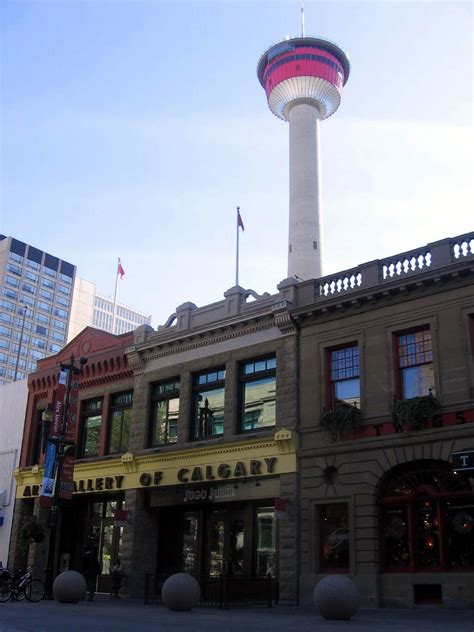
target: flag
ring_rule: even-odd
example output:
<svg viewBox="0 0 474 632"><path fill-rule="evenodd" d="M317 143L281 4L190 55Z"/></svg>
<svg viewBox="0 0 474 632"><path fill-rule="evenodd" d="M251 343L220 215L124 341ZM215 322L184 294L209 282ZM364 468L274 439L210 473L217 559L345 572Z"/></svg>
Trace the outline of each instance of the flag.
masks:
<svg viewBox="0 0 474 632"><path fill-rule="evenodd" d="M118 266L117 275L120 276L120 279L123 279L125 272L122 266L120 259L118 261Z"/></svg>
<svg viewBox="0 0 474 632"><path fill-rule="evenodd" d="M241 228L243 232L245 230L243 222L241 217L239 208L237 208L237 224L238 228Z"/></svg>

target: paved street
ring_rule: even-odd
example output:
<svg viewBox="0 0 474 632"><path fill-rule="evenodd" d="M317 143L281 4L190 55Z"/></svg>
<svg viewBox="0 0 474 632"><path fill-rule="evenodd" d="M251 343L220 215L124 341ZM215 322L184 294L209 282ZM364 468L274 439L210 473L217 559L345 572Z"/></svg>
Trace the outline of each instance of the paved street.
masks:
<svg viewBox="0 0 474 632"><path fill-rule="evenodd" d="M0 604L0 632L84 632L108 630L142 632L207 632L215 630L221 632L245 632L270 630L274 632L307 632L312 629L325 632L348 630L352 632L364 632L368 630L392 632L474 632L474 611L454 611L430 609L420 610L364 610L359 612L354 619L348 622L332 622L322 619L310 608L264 608L221 610L198 608L189 613L173 613L160 606L145 606L139 601L113 601L99 596L95 601L70 605L44 601L34 604L19 602Z"/></svg>

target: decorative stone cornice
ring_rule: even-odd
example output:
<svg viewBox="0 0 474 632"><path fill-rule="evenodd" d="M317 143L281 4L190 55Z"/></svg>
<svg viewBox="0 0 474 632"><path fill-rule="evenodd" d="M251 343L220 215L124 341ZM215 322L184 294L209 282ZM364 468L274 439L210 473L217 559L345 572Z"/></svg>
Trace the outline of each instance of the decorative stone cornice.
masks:
<svg viewBox="0 0 474 632"><path fill-rule="evenodd" d="M284 336L293 335L297 333L297 329L291 315L289 311L290 303L285 300L274 304L272 308L276 324Z"/></svg>
<svg viewBox="0 0 474 632"><path fill-rule="evenodd" d="M121 460L123 466L126 472L129 473L136 472L138 468L137 460L134 454L130 452L126 452L126 453L122 455Z"/></svg>
<svg viewBox="0 0 474 632"><path fill-rule="evenodd" d="M39 465L34 465L31 469L35 483L41 483L43 475L43 469L42 467L41 469Z"/></svg>
<svg viewBox="0 0 474 632"><path fill-rule="evenodd" d="M139 375L144 373L144 366L143 353L139 351L136 346L125 348L125 351L129 366L132 370L134 375Z"/></svg>
<svg viewBox="0 0 474 632"><path fill-rule="evenodd" d="M157 343L152 349L143 351L143 358L145 362L173 355L179 353L189 351L245 336L261 331L270 329L275 326L275 321L271 315L265 314L265 319L262 323L258 316L253 319L254 323L238 328L238 324L224 324L212 331L188 333L187 337L176 340L167 340L162 343ZM136 353L141 355L141 351L134 351Z"/></svg>
<svg viewBox="0 0 474 632"><path fill-rule="evenodd" d="M282 429L275 434L275 440L279 453L290 453L296 451L298 448L298 437L297 433L293 430L289 429Z"/></svg>
<svg viewBox="0 0 474 632"><path fill-rule="evenodd" d="M90 378L81 380L79 384L79 389L81 390L91 388L93 387L110 383L115 383L121 380L133 377L134 373L132 369L127 369L120 372Z"/></svg>

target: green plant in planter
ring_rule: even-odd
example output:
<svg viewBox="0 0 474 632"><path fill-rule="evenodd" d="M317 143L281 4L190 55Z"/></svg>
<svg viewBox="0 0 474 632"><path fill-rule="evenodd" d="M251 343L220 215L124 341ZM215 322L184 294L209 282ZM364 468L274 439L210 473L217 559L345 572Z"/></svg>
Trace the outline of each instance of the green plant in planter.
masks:
<svg viewBox="0 0 474 632"><path fill-rule="evenodd" d="M398 400L394 398L391 414L392 423L396 432L403 432L408 426L414 430L421 430L425 425L426 420L431 417L439 411L440 405L437 399L430 393L429 395Z"/></svg>
<svg viewBox="0 0 474 632"><path fill-rule="evenodd" d="M19 534L17 547L21 553L28 553L29 545L32 543L40 543L44 541L45 537L44 529L42 525L39 521L36 516L30 516L21 529Z"/></svg>
<svg viewBox="0 0 474 632"><path fill-rule="evenodd" d="M340 439L341 435L346 432L349 432L360 426L363 420L363 415L361 410L355 406L347 404L342 404L331 410L325 410L322 415L320 421L320 427L329 432L332 436L333 441Z"/></svg>

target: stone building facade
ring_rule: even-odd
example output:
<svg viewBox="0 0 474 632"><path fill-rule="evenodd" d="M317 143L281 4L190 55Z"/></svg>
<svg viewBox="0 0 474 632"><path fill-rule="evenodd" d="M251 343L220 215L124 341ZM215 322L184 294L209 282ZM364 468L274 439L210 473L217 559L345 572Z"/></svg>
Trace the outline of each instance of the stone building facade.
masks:
<svg viewBox="0 0 474 632"><path fill-rule="evenodd" d="M474 498L471 473L453 465L453 454L474 447L474 233L436 243L329 277L302 282L286 278L272 297L234 286L224 294L224 300L200 308L186 302L156 331L146 324L121 337L88 328L56 356L41 361L39 371L29 377L29 397L20 469L16 473L17 489L10 563L16 563L15 537L25 517L34 513L47 523L38 502L43 460L40 438L41 411L54 399L59 364L72 353L89 357L79 381L79 407L73 499L64 503L56 554L57 564L80 570L81 556L86 544L96 546L103 568L98 589L107 591L110 568L120 559L124 576L122 595L143 598L147 574L164 577L182 569L199 577L271 575L279 587L279 603L308 603L317 580L329 573L348 573L359 587L365 606L410 606L429 602L462 607L474 605ZM39 570L46 559L46 544L30 547L30 558Z"/></svg>
<svg viewBox="0 0 474 632"><path fill-rule="evenodd" d="M441 603L449 607L472 607L474 603L474 501L473 472L454 471L452 453L474 447L474 233L453 239L448 239L381 261L374 261L337 275L298 285L291 314L299 329L299 453L301 602L309 602L316 581L328 573L347 573L356 581L366 606L409 606L426 603Z"/></svg>
<svg viewBox="0 0 474 632"><path fill-rule="evenodd" d="M76 437L73 499L63 503L61 533L57 541L57 567L81 568L81 557L87 545L96 547L102 566L98 590L107 590L111 567L120 559L124 576L123 595L143 598L146 574L166 575L183 569L203 578L227 574L271 576L279 583L280 602L297 603L297 487L296 332L289 317L284 283L280 294L259 296L236 286L227 292L223 301L201 308L187 302L157 331L144 324L131 335L114 336L88 328L57 355L41 362L41 370L30 377L27 417L20 469L16 475L18 486L14 528L17 534L25 518L34 513L46 524L48 510L40 509L39 495L44 459L41 449L41 417L47 403L53 402L59 365L72 353L89 357L79 381L79 423ZM30 561L43 568L47 554L46 543L30 547ZM12 565L19 561L14 541L9 557ZM274 499L280 499L281 519L277 520Z"/></svg>
<svg viewBox="0 0 474 632"><path fill-rule="evenodd" d="M106 587L111 564L119 557L118 545L121 535L120 529L114 527L114 511L123 504L123 493L116 479L104 478L102 486L96 482L104 470L105 463L113 463L120 459L128 441L130 420L120 414L125 407L117 405L117 398L133 392L133 372L128 365L125 350L133 339L133 333L116 336L88 326L58 354L39 361L37 371L28 377L28 394L20 464L15 473L17 489L8 564L11 569L34 563L36 575L43 576L48 557L49 509L41 506L39 499L45 464L44 411L53 404L58 387L59 364L70 362L71 354L78 360L82 356L88 359L79 378L79 419L75 441L74 492L72 500L61 500L61 512L55 554L54 574L65 568L81 569L81 559L86 547L92 544L100 548L105 578L103 582ZM36 516L44 526L45 536L44 542L30 545L27 560L18 545L18 538L25 523L32 517Z"/></svg>

